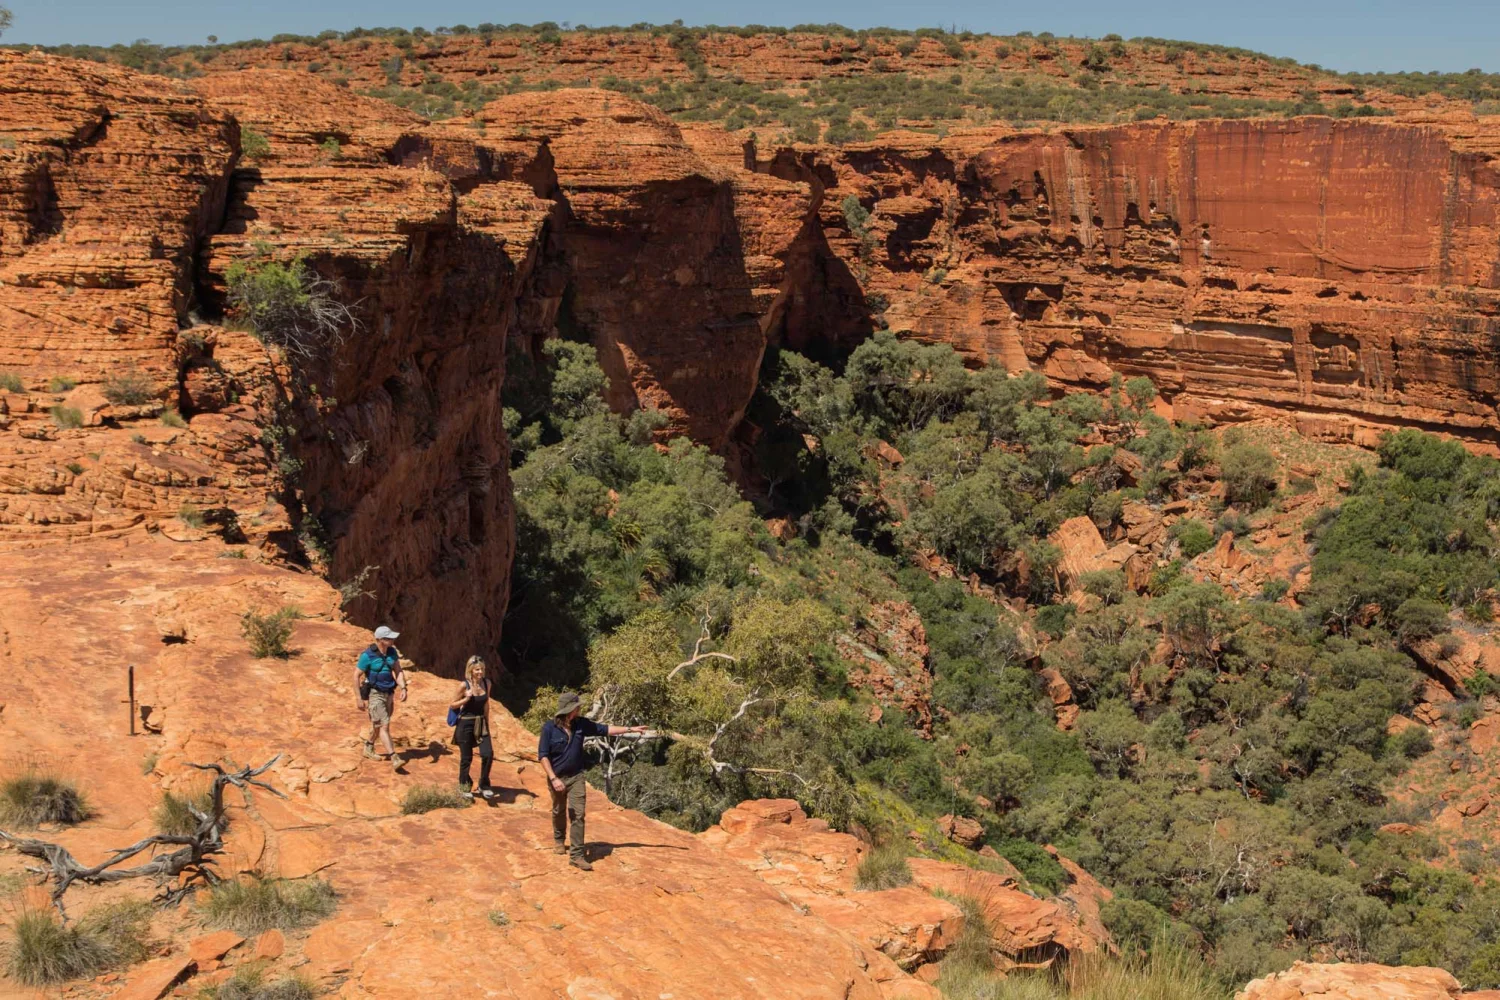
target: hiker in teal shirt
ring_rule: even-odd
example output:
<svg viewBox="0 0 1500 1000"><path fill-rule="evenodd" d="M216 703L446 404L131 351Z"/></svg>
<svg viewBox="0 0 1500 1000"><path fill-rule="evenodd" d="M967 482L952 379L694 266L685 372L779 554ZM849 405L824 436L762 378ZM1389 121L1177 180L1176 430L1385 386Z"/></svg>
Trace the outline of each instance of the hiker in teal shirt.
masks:
<svg viewBox="0 0 1500 1000"><path fill-rule="evenodd" d="M361 653L358 660L356 682L359 692L360 711L367 712L371 725L370 734L363 744L366 757L389 760L396 771L400 772L403 762L395 753L390 729L398 688L400 701L407 699L407 684L394 641L400 634L386 626L381 626L375 630L373 643ZM378 738L383 743L384 755L377 754L373 745Z"/></svg>

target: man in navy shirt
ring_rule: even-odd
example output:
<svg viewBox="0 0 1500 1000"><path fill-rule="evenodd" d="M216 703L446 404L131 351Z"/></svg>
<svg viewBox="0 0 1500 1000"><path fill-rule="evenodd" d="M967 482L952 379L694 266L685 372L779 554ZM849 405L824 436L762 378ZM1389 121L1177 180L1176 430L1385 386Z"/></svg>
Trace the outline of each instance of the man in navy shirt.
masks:
<svg viewBox="0 0 1500 1000"><path fill-rule="evenodd" d="M625 727L601 724L581 716L581 703L578 693L564 692L559 696L555 716L543 725L539 741L538 756L548 777L551 793L555 854L570 853L565 839L571 822L571 865L589 872L593 868L585 856L585 829L586 783L582 776L587 764L583 744L587 738L647 732L648 726Z"/></svg>

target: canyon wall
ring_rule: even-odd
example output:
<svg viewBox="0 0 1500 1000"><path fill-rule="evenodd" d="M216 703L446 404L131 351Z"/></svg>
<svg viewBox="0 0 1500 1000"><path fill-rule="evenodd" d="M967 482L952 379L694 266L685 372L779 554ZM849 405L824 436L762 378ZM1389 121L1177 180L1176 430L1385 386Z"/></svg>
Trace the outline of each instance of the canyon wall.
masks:
<svg viewBox="0 0 1500 1000"><path fill-rule="evenodd" d="M347 612L364 625L389 619L406 633L402 646L448 670L497 641L507 595L514 536L500 395L507 341L542 251L551 205L520 180L542 152L539 142L460 143L476 168L468 184L398 155L406 144L446 142L451 131L341 89L278 72L205 81L197 94L179 85L79 62L8 54L0 58L0 118L9 141L1 157L0 356L7 442L0 462L0 544L31 545L142 528L186 541L212 530L274 559L307 557L336 584L366 575L347 597ZM288 367L247 332L219 323L226 270L235 260L301 262L334 286L354 323L319 356ZM251 128L271 152L254 158L240 155ZM118 398L126 375L136 383L133 399Z"/></svg>
<svg viewBox="0 0 1500 1000"><path fill-rule="evenodd" d="M362 624L395 621L413 652L452 659L495 647L507 599L514 535L501 397L507 350L531 351L559 332L597 345L617 410L653 407L666 417L663 434L684 433L730 453L754 429L741 426L768 346L849 349L878 327L956 347L975 362L1041 370L1058 386L1104 387L1114 375L1151 377L1179 415L1231 420L1272 415L1322 437L1369 442L1382 427L1413 423L1495 447L1500 293L1498 130L1468 120L1156 122L1034 133L994 127L941 136L904 132L861 145L764 149L711 126L679 126L658 110L609 91L585 89L502 97L471 119L434 123L307 74L279 69L211 74L186 85L53 56L0 55L0 419L0 545L133 531L221 531L275 555L302 558L348 590L347 613ZM226 325L226 273L235 262L298 261L334 284L355 325L320 358L288 369L246 331ZM146 386L145 402L103 395L124 374Z"/></svg>
<svg viewBox="0 0 1500 1000"><path fill-rule="evenodd" d="M26 545L141 529L186 539L215 531L273 557L300 560L347 589L345 612L365 626L388 620L404 632L403 647L446 671L499 642L515 539L501 393L508 350L534 351L557 331L592 339L611 378L610 399L622 411L651 406L667 418L663 431L725 445L753 394L763 353L808 306L806 271L823 240L812 186L749 171L709 141L702 155L663 113L601 90L507 97L470 122L434 123L301 73L273 70L208 76L186 86L68 59L0 55L0 372L6 379L0 398L0 545ZM248 333L227 294L230 268L275 263L314 273L349 312L341 334L291 363ZM119 399L122 378L133 383L132 399Z"/></svg>
<svg viewBox="0 0 1500 1000"><path fill-rule="evenodd" d="M1493 445L1500 437L1496 401L1500 332L1500 128L1450 122L1392 124L1305 118L1282 121L1157 122L1051 132L973 131L939 139L909 133L834 151L761 151L758 169L826 184L821 215L828 243L865 286L889 327L902 335L951 344L976 361L1041 370L1057 385L1103 387L1114 376L1149 376L1182 415L1232 419L1279 414L1309 432L1368 441L1371 429L1411 423ZM857 232L840 206L852 194L872 216Z"/></svg>

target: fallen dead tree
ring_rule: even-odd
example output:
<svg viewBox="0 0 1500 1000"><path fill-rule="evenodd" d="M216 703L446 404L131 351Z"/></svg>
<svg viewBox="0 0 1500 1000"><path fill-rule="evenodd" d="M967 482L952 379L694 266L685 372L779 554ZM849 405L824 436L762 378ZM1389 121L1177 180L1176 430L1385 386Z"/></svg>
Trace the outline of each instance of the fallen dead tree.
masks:
<svg viewBox="0 0 1500 1000"><path fill-rule="evenodd" d="M0 829L0 837L24 855L45 860L48 866L28 866L28 870L54 882L50 897L63 919L67 919L62 897L75 882L98 885L138 878L151 878L161 890L160 902L173 903L195 887L193 883L198 877L212 886L222 880L212 868L213 856L223 851L222 837L226 824L223 797L225 786L232 785L240 789L259 788L283 798L284 794L257 778L281 759L279 754L259 767L247 767L231 772L218 763L203 764L193 763L189 766L217 773L211 789L211 806L207 813L187 805L198 824L190 835L156 834L116 851L95 866L84 866L64 846L33 838L18 837ZM171 848L163 853L154 853L147 861L127 867L119 867L144 853L159 848Z"/></svg>

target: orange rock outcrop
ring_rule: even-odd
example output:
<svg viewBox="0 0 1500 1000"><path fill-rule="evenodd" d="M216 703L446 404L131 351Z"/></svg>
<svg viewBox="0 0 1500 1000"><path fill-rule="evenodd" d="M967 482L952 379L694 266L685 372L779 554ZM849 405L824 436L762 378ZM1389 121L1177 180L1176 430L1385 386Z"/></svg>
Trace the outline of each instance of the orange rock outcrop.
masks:
<svg viewBox="0 0 1500 1000"><path fill-rule="evenodd" d="M1461 996L1473 1000L1493 1000L1500 995L1500 991L1463 992L1459 983L1451 974L1441 969L1422 967L1392 967L1369 964L1317 964L1297 962L1288 970L1253 981L1236 995L1236 1000L1456 1000Z"/></svg>
<svg viewBox="0 0 1500 1000"><path fill-rule="evenodd" d="M933 996L929 988L833 921L807 915L767 882L708 841L620 808L590 790L589 829L596 869L586 876L552 853L548 791L534 757L535 739L501 710L496 717L498 801L404 817L400 805L410 787L453 782L456 760L443 714L454 683L432 673L421 656L412 663L411 699L398 705L393 726L406 774L363 758L351 663L369 633L337 620L337 593L316 577L249 560L224 559L217 538L177 544L161 534L10 551L0 597L7 610L0 660L8 685L0 732L9 754L69 778L87 794L94 814L82 825L45 834L88 862L151 833L160 790L200 788L188 761L261 762L282 754L267 778L286 798L262 790L228 795L231 824L219 872L324 877L338 892L337 912L312 928L240 943L238 934L207 936L193 901L157 912L154 939L161 942L162 960L130 968L101 988L85 983L76 996L104 996L124 978L129 995L155 997L185 975L194 995L217 965L263 961L271 978L295 971L346 1000L457 1000L487 993L514 998L702 996L877 1000ZM253 659L239 633L238 611L248 603L300 605L291 659ZM150 884L70 889L69 912L80 915L99 902L149 896ZM160 732L129 736L125 665L135 664L137 697L159 722ZM936 918L930 933L953 929L954 907L915 889L908 894ZM0 869L15 874L25 859L0 851Z"/></svg>
<svg viewBox="0 0 1500 1000"><path fill-rule="evenodd" d="M1085 876L1058 899L1040 899L1020 889L1014 876L933 859L910 858L912 886L872 891L856 890L855 877L858 863L869 848L850 835L830 831L823 821L809 819L793 800L757 800L729 810L700 838L741 862L810 912L846 929L907 969L940 959L962 928L962 914L956 906L931 895L937 889L950 897L969 896L981 903L992 930L992 948L1002 965L1045 962L1073 954L1086 954L1114 948L1108 934L1097 918L1097 900L1111 895ZM1070 892L1095 903L1075 901Z"/></svg>

